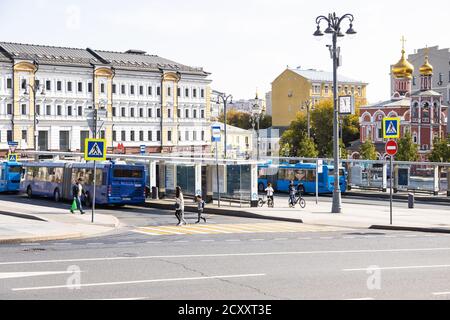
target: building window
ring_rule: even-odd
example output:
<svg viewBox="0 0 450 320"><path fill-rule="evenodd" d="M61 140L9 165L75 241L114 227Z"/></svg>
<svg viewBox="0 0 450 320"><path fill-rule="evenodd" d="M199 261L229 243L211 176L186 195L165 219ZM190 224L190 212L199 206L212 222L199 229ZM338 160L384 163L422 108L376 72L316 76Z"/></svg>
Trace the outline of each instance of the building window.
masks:
<svg viewBox="0 0 450 320"><path fill-rule="evenodd" d="M141 118L145 117L143 115L143 110L141 107L139 110L139 117Z"/></svg>
<svg viewBox="0 0 450 320"><path fill-rule="evenodd" d="M116 107L113 107L112 110L112 116L115 117L116 117Z"/></svg>
<svg viewBox="0 0 450 320"><path fill-rule="evenodd" d="M167 92L167 93L170 98L171 94L171 87L166 88L168 89Z"/></svg>
<svg viewBox="0 0 450 320"><path fill-rule="evenodd" d="M151 118L152 116L152 109L150 108L148 108L148 117Z"/></svg>
<svg viewBox="0 0 450 320"><path fill-rule="evenodd" d="M114 141L118 141L116 140L117 136L117 133L118 132L114 131L112 133L112 140Z"/></svg>
<svg viewBox="0 0 450 320"><path fill-rule="evenodd" d="M36 115L40 115L41 114L40 111L40 105L36 105L36 110L35 108L36 112L35 110L36 114Z"/></svg>
<svg viewBox="0 0 450 320"><path fill-rule="evenodd" d="M201 110L201 118L204 119L205 117L205 110Z"/></svg>
<svg viewBox="0 0 450 320"><path fill-rule="evenodd" d="M26 115L27 113L27 106L26 104L22 104L21 107L21 113L22 115Z"/></svg>
<svg viewBox="0 0 450 320"><path fill-rule="evenodd" d="M153 141L152 132L153 131L148 131L148 141Z"/></svg>
<svg viewBox="0 0 450 320"><path fill-rule="evenodd" d="M72 106L68 106L67 109L67 114L68 116L72 116Z"/></svg>
<svg viewBox="0 0 450 320"><path fill-rule="evenodd" d="M167 110L168 116L168 118L171 118L171 109L169 109Z"/></svg>
<svg viewBox="0 0 450 320"><path fill-rule="evenodd" d="M121 141L126 141L126 131L121 131Z"/></svg>
<svg viewBox="0 0 450 320"><path fill-rule="evenodd" d="M61 81L57 81L57 91L62 91L62 82Z"/></svg>
<svg viewBox="0 0 450 320"><path fill-rule="evenodd" d="M46 115L51 115L51 105L47 105L46 108Z"/></svg>
<svg viewBox="0 0 450 320"><path fill-rule="evenodd" d="M189 141L189 132L187 131L185 131L185 141Z"/></svg>
<svg viewBox="0 0 450 320"><path fill-rule="evenodd" d="M185 109L185 118L189 118L189 109Z"/></svg>
<svg viewBox="0 0 450 320"><path fill-rule="evenodd" d="M27 142L27 130L22 130L22 140L26 140L24 141Z"/></svg>
<svg viewBox="0 0 450 320"><path fill-rule="evenodd" d="M170 130L167 131L168 137L168 141L172 141L172 131Z"/></svg>
<svg viewBox="0 0 450 320"><path fill-rule="evenodd" d="M157 96L160 96L161 94L161 89L158 85L157 90Z"/></svg>
<svg viewBox="0 0 450 320"><path fill-rule="evenodd" d="M7 104L7 115L12 115L12 104Z"/></svg>
<svg viewBox="0 0 450 320"><path fill-rule="evenodd" d="M121 116L124 117L126 116L126 111L124 107L122 107L121 110Z"/></svg>
<svg viewBox="0 0 450 320"><path fill-rule="evenodd" d="M23 89L27 89L27 82L24 78L21 83L21 88Z"/></svg>
<svg viewBox="0 0 450 320"><path fill-rule="evenodd" d="M12 79L11 78L7 78L7 89L12 89Z"/></svg>
<svg viewBox="0 0 450 320"><path fill-rule="evenodd" d="M193 112L193 118L197 118L197 110L194 109Z"/></svg>
<svg viewBox="0 0 450 320"><path fill-rule="evenodd" d="M177 118L181 118L181 109L177 108Z"/></svg>
<svg viewBox="0 0 450 320"><path fill-rule="evenodd" d="M46 90L49 91L51 90L51 82L52 81L48 80L46 82Z"/></svg>
<svg viewBox="0 0 450 320"><path fill-rule="evenodd" d="M83 107L82 106L78 106L78 116L82 116L83 114Z"/></svg>
<svg viewBox="0 0 450 320"><path fill-rule="evenodd" d="M125 85L121 85L121 94L125 94L126 92Z"/></svg>
<svg viewBox="0 0 450 320"><path fill-rule="evenodd" d="M181 97L181 89L179 88L177 88L177 97Z"/></svg>
<svg viewBox="0 0 450 320"><path fill-rule="evenodd" d="M204 141L205 139L205 133L202 129L201 134L201 140Z"/></svg>
<svg viewBox="0 0 450 320"><path fill-rule="evenodd" d="M83 83L82 82L78 82L78 92L82 92L83 90Z"/></svg>
<svg viewBox="0 0 450 320"><path fill-rule="evenodd" d="M130 110L131 113L130 114L131 117L134 117L135 115L135 111L134 113L135 110L136 109L132 108Z"/></svg>
<svg viewBox="0 0 450 320"><path fill-rule="evenodd" d="M62 106L61 105L57 105L57 115L60 116L62 115Z"/></svg>
<svg viewBox="0 0 450 320"><path fill-rule="evenodd" d="M116 86L117 88L116 84L113 84L112 87L112 93L115 94L116 94Z"/></svg>
<svg viewBox="0 0 450 320"><path fill-rule="evenodd" d="M101 93L105 93L105 84L103 83L101 83L100 88Z"/></svg>
<svg viewBox="0 0 450 320"><path fill-rule="evenodd" d="M144 94L144 87L143 86L139 86L139 94L142 95Z"/></svg>
<svg viewBox="0 0 450 320"><path fill-rule="evenodd" d="M88 83L88 92L91 93L92 91L92 83L90 83L92 82Z"/></svg>
<svg viewBox="0 0 450 320"><path fill-rule="evenodd" d="M72 92L72 82L68 81L70 82L67 82L67 90L68 92Z"/></svg>
<svg viewBox="0 0 450 320"><path fill-rule="evenodd" d="M13 141L12 134L12 130L7 130L7 139L8 143L9 141Z"/></svg>
<svg viewBox="0 0 450 320"><path fill-rule="evenodd" d="M152 86L149 86L148 89L148 95L152 96Z"/></svg>
<svg viewBox="0 0 450 320"><path fill-rule="evenodd" d="M194 88L193 91L193 98L196 98L197 96L197 89Z"/></svg>
<svg viewBox="0 0 450 320"><path fill-rule="evenodd" d="M130 141L135 141L135 133L136 132L132 131L130 133Z"/></svg>
<svg viewBox="0 0 450 320"><path fill-rule="evenodd" d="M144 131L139 131L139 141L144 141Z"/></svg>
<svg viewBox="0 0 450 320"><path fill-rule="evenodd" d="M157 132L157 141L161 141L161 133L159 129Z"/></svg>
<svg viewBox="0 0 450 320"><path fill-rule="evenodd" d="M189 90L187 87L185 90L185 97L189 97Z"/></svg>
<svg viewBox="0 0 450 320"><path fill-rule="evenodd" d="M130 94L134 95L135 94L135 90L133 89L135 89L134 85L131 85L130 88Z"/></svg>
<svg viewBox="0 0 450 320"><path fill-rule="evenodd" d="M161 116L161 111L159 107L157 110L157 118L160 118Z"/></svg>
<svg viewBox="0 0 450 320"><path fill-rule="evenodd" d="M201 98L204 98L204 89L201 89Z"/></svg>
<svg viewBox="0 0 450 320"><path fill-rule="evenodd" d="M193 131L193 141L196 141L197 139L197 131Z"/></svg>

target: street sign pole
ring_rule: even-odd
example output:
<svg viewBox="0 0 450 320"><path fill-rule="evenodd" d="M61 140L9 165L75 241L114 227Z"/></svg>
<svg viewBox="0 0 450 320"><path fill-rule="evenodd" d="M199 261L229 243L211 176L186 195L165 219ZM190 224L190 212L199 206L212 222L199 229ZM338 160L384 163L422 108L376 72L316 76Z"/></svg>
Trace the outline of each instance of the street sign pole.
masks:
<svg viewBox="0 0 450 320"><path fill-rule="evenodd" d="M218 142L216 139L216 177L217 183L218 201L218 206L220 209L220 190L219 175L219 171L218 154Z"/></svg>
<svg viewBox="0 0 450 320"><path fill-rule="evenodd" d="M385 144L385 149L386 153L390 156L390 223L392 226L393 214L393 174L394 176L393 167L393 159L396 154L397 154L398 150L398 145L396 141L394 140L390 140Z"/></svg>
<svg viewBox="0 0 450 320"><path fill-rule="evenodd" d="M318 204L318 183L319 167L319 160L317 160L316 163L316 204Z"/></svg>
<svg viewBox="0 0 450 320"><path fill-rule="evenodd" d="M393 215L393 189L392 191L393 185L393 157L395 156L391 155L390 158L390 225L392 225Z"/></svg>

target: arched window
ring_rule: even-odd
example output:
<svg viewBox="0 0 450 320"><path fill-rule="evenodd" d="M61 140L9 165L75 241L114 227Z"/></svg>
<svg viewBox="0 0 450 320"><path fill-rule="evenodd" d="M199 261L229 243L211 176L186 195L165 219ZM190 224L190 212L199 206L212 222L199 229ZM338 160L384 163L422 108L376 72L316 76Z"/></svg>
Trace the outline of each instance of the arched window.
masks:
<svg viewBox="0 0 450 320"><path fill-rule="evenodd" d="M422 116L421 118L422 122L429 122L430 114L430 106L428 102L424 102L422 106Z"/></svg>
<svg viewBox="0 0 450 320"><path fill-rule="evenodd" d="M419 106L418 102L414 102L414 103L412 107L412 113L411 111L412 118L418 118Z"/></svg>

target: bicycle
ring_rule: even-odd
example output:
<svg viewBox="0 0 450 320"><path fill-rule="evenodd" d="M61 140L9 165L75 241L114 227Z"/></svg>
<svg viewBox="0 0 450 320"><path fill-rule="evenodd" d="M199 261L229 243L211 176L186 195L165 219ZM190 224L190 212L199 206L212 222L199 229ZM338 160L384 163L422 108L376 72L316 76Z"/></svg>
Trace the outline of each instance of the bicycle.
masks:
<svg viewBox="0 0 450 320"><path fill-rule="evenodd" d="M272 207L274 207L274 203L272 199L270 198L269 197L266 201L266 196L263 197L265 198L259 198L259 199L258 203L259 207L263 207L267 202L268 207L274 208Z"/></svg>
<svg viewBox="0 0 450 320"><path fill-rule="evenodd" d="M296 193L294 200L294 201L292 204L290 197L289 200L288 199L290 208L294 208L296 206L297 202L303 210L306 206L306 202L304 198L303 198L301 193Z"/></svg>

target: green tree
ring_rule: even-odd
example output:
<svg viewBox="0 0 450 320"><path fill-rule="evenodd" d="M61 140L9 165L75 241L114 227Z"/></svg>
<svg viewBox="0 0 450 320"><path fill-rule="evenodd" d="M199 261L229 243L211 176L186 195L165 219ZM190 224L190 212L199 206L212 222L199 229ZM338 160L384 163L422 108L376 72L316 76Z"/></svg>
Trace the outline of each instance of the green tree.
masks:
<svg viewBox="0 0 450 320"><path fill-rule="evenodd" d="M312 132L319 152L320 157L328 156L332 154L333 146L333 106L331 100L325 100L318 103L315 108L311 113Z"/></svg>
<svg viewBox="0 0 450 320"><path fill-rule="evenodd" d="M306 136L304 136L299 145L299 147L297 151L297 156L307 158L314 158L318 157L318 151L315 143L313 139Z"/></svg>
<svg viewBox="0 0 450 320"><path fill-rule="evenodd" d="M362 159L369 160L376 160L377 158L376 149L374 143L369 139L368 139L361 145L360 150L360 154Z"/></svg>
<svg viewBox="0 0 450 320"><path fill-rule="evenodd" d="M433 149L431 153L428 158L431 162L450 162L450 148L449 146L450 142L450 138L442 139L436 138L434 141L433 145Z"/></svg>
<svg viewBox="0 0 450 320"><path fill-rule="evenodd" d="M285 149L289 148L289 153L288 151L289 156L297 156L301 141L307 136L307 120L305 115L298 113L297 117L291 124L289 128L285 131L280 139L280 147Z"/></svg>
<svg viewBox="0 0 450 320"><path fill-rule="evenodd" d="M417 145L413 142L411 134L408 130L403 137L399 139L398 144L398 152L396 156L395 155L395 160L400 161L415 161L419 160L419 155Z"/></svg>
<svg viewBox="0 0 450 320"><path fill-rule="evenodd" d="M349 115L343 117L343 125L342 130L343 140L344 144L348 147L350 143L356 140L359 140L360 136L360 132L359 117L358 115Z"/></svg>
<svg viewBox="0 0 450 320"><path fill-rule="evenodd" d="M260 124L260 129L266 129L272 127L272 116L268 115L269 114L265 114L261 117Z"/></svg>

